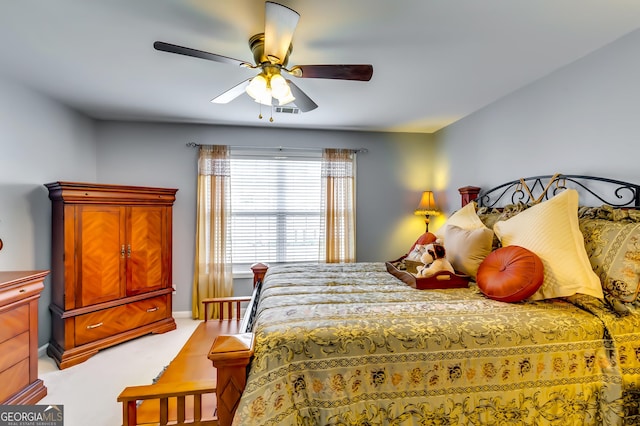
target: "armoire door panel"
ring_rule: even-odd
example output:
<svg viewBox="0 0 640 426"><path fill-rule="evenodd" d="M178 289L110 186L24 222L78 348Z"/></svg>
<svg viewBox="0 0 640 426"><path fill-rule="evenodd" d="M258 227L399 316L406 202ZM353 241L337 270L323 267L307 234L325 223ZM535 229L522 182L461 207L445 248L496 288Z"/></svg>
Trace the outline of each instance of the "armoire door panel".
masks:
<svg viewBox="0 0 640 426"><path fill-rule="evenodd" d="M76 234L80 240L76 245L78 249L78 279L77 306L87 306L120 298L125 296L125 259L123 249L125 242L125 209L117 206L83 206L78 208L79 212L77 218L78 230Z"/></svg>
<svg viewBox="0 0 640 426"><path fill-rule="evenodd" d="M127 258L127 268L128 282L126 291L129 296L162 288L166 280L164 275L167 268L164 264L163 254L166 249L166 231L167 209L162 206L138 206L130 208L127 233L130 252Z"/></svg>

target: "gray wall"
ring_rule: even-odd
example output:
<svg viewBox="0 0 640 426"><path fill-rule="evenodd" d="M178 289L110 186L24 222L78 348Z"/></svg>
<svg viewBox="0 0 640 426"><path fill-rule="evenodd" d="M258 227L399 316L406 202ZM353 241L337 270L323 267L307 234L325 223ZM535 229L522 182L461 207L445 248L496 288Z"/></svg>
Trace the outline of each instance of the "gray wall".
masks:
<svg viewBox="0 0 640 426"><path fill-rule="evenodd" d="M634 182L640 182L640 88L639 78L640 70L640 29L601 49L449 126L435 135L444 148L439 163L449 165L448 195L454 198L458 187L469 185L491 187L506 181L522 177L557 173L598 175ZM449 204L449 210L456 208L458 204Z"/></svg>
<svg viewBox="0 0 640 426"><path fill-rule="evenodd" d="M51 212L47 189L42 184L59 180L95 181L96 177L95 147L93 122L80 114L66 108L33 91L23 87L0 76L0 180L0 236L5 246L0 252L0 270L39 270L50 269ZM40 346L48 341L50 333L50 318L48 308L51 298L50 280L48 276L39 305L40 320L39 337Z"/></svg>

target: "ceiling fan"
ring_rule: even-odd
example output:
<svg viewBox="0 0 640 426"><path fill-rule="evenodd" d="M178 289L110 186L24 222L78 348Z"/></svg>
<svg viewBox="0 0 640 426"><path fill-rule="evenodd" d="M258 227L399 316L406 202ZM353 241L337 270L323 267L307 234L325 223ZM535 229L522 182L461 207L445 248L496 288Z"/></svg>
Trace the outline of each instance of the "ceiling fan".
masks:
<svg viewBox="0 0 640 426"><path fill-rule="evenodd" d="M277 99L279 105L284 105L294 101L296 106L304 113L317 108L317 104L290 80L286 79L282 76L282 72L298 78L314 78L365 81L370 81L374 70L371 64L349 65L295 65L291 69L286 68L292 49L292 38L300 16L296 11L277 3L266 1L265 6L265 31L249 38L249 45L254 57L255 65L241 60L160 41L153 43L156 50L254 69L260 69L260 74L245 80L210 101L222 104L228 103L244 93L249 94L255 101L272 107Z"/></svg>

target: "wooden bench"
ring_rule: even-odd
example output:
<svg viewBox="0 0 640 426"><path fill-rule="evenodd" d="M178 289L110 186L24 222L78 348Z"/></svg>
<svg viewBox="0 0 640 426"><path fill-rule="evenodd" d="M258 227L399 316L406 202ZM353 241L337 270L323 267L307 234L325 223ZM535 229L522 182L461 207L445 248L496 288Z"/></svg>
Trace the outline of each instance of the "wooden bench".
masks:
<svg viewBox="0 0 640 426"><path fill-rule="evenodd" d="M218 425L217 410L216 385L218 378L217 370L212 366L212 362L208 357L214 340L219 336L233 335L239 332L241 325L241 303L251 301L250 297L230 297L226 298L212 298L203 300L205 320L199 324L184 346L167 367L156 383L147 385L126 387L116 399L123 404L123 426L152 425L168 425L211 426ZM209 306L214 304L219 306L220 318L216 320L209 320Z"/></svg>

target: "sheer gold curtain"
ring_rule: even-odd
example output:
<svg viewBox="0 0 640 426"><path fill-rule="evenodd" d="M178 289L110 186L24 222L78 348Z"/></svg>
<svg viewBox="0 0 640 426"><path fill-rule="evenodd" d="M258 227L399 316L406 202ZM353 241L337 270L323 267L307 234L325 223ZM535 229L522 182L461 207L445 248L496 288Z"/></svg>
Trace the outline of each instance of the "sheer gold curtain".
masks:
<svg viewBox="0 0 640 426"><path fill-rule="evenodd" d="M325 251L324 256L326 263L342 263L355 262L355 189L356 155L353 150L339 149L325 149L323 153L322 170L322 188L324 213L323 220L324 233L321 246Z"/></svg>
<svg viewBox="0 0 640 426"><path fill-rule="evenodd" d="M201 303L202 299L212 297L224 297L233 295L233 284L231 254L227 249L230 216L229 212L230 198L230 163L228 146L210 146L202 145L199 150L197 196L196 241L192 305L192 314L194 319L204 319L204 311ZM213 317L218 317L217 305L213 313Z"/></svg>

